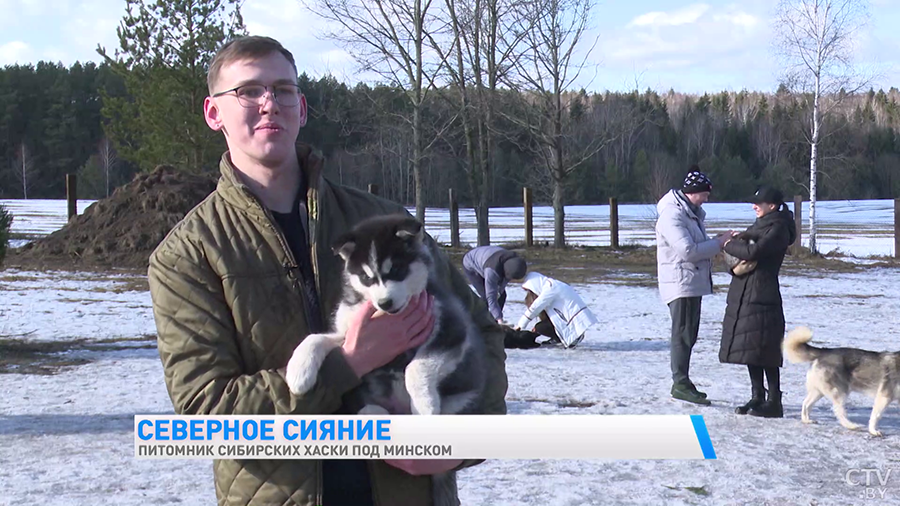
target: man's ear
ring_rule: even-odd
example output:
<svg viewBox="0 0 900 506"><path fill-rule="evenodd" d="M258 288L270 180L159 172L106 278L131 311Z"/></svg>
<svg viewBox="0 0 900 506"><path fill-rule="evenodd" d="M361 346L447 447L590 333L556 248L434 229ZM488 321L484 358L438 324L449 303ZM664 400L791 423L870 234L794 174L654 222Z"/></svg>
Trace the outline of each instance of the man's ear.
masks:
<svg viewBox="0 0 900 506"><path fill-rule="evenodd" d="M204 101L204 117L208 126L215 131L219 131L224 129L224 124L223 124L220 112L212 97L206 97Z"/></svg>
<svg viewBox="0 0 900 506"><path fill-rule="evenodd" d="M409 218L399 224L397 230L396 235L401 238L411 238L419 242L423 241L424 235L424 230L422 224L417 220L413 218Z"/></svg>
<svg viewBox="0 0 900 506"><path fill-rule="evenodd" d="M306 97L301 92L299 108L300 106L300 126L301 128L305 126L307 122L308 116L308 111Z"/></svg>
<svg viewBox="0 0 900 506"><path fill-rule="evenodd" d="M356 242L355 238L350 232L341 236L335 242L332 248L333 252L341 257L346 262L355 250L356 246Z"/></svg>

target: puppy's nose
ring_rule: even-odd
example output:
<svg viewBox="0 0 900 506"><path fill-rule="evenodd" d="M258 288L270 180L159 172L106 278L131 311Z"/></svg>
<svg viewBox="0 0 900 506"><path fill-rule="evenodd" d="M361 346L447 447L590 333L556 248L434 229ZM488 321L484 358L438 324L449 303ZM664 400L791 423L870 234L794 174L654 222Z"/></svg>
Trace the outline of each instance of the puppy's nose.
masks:
<svg viewBox="0 0 900 506"><path fill-rule="evenodd" d="M380 309L387 312L393 312L393 307L394 303L391 298L385 298L377 301L377 304Z"/></svg>

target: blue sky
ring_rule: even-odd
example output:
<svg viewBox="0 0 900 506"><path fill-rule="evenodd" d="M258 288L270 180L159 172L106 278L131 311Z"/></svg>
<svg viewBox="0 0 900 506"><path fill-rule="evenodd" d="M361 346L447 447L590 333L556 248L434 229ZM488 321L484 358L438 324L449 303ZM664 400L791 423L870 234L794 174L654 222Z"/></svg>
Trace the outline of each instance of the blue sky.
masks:
<svg viewBox="0 0 900 506"><path fill-rule="evenodd" d="M771 20L776 0L738 1L723 2L599 0L592 17L590 39L598 36L596 48L588 61L596 66L585 72L578 84L592 91L633 89L636 83L642 89L649 87L662 91L672 89L691 93L743 89L771 91L777 87L780 75L777 59L773 56ZM124 0L0 0L0 65L48 60L70 64L76 61L99 61L95 49L98 43L113 51L118 45L115 29L124 13ZM329 72L345 81L358 82L352 59L342 48L317 36L321 21L303 9L299 0L246 0L242 9L249 33L274 36L296 55L299 67L316 76ZM896 64L900 47L900 0L873 0L870 6L871 20L859 38L857 60L878 69L877 87L900 86L900 68Z"/></svg>

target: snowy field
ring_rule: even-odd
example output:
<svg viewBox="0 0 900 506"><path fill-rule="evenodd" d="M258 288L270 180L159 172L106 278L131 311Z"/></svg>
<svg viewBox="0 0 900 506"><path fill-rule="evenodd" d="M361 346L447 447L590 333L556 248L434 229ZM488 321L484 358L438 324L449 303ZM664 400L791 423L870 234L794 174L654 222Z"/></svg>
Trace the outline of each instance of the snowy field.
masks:
<svg viewBox="0 0 900 506"><path fill-rule="evenodd" d="M786 418L769 421L731 413L749 394L746 369L717 363L718 338L725 301L724 287L704 301L701 335L692 364L694 382L709 394L714 405L704 408L669 399L668 316L653 286L639 286L643 276L617 276L575 286L604 322L576 349L508 350L509 406L510 414L703 414L718 456L717 461L491 461L460 474L461 498L468 505L697 504L882 504L862 499L867 489L846 483L847 471L863 469L893 470L883 490L886 497L900 502L900 412L891 405L882 421L883 440L840 428L824 399L812 411L820 425L805 426L798 420L806 366L787 365L783 372ZM60 345L53 358L79 361L54 375L0 374L0 504L123 505L214 504L211 464L207 461L154 461L133 459L133 415L172 413L153 339L154 331L149 294L122 276L6 271L0 273L0 334ZM820 345L850 345L879 350L897 348L900 293L895 270L874 270L828 277L792 276L783 278L787 324L810 324ZM865 424L872 401L855 394L850 401L850 419ZM508 313L516 316L522 312L523 291L513 288ZM716 275L715 283L725 285L728 275Z"/></svg>
<svg viewBox="0 0 900 506"><path fill-rule="evenodd" d="M842 254L860 257L894 254L894 200L867 200L863 201L826 201L817 203L817 213L819 220L819 250L825 254L838 249ZM14 216L12 232L21 236L12 246L22 246L28 239L49 233L65 225L67 208L65 200L0 200ZM566 206L566 237L569 245L609 246L610 242L609 223L609 206ZM656 205L619 205L620 244L654 245L655 241L654 228L656 217ZM749 203L716 203L704 204L709 234L713 234L729 229L744 230L756 219ZM493 208L490 212L491 238L494 243L524 242L524 213L521 207L511 208ZM441 243L450 244L450 222L448 209L428 208L426 212L426 230ZM534 240L538 242L553 242L553 212L551 207L534 207L533 212ZM460 239L463 244L475 244L477 236L474 211L470 208L460 209ZM807 246L808 206L807 201L803 208L804 228L803 243ZM79 214L94 201L81 200L78 205Z"/></svg>
<svg viewBox="0 0 900 506"><path fill-rule="evenodd" d="M575 286L602 320L576 349L508 350L509 414L703 414L718 457L716 461L571 461L567 460L491 461L460 473L460 493L464 505L513 505L704 504L837 505L900 504L900 410L890 405L880 425L884 439L840 428L824 398L811 412L818 425L805 426L798 421L807 365L785 364L782 374L786 418L766 420L732 414L750 395L746 367L718 364L717 355L728 275L716 274L717 293L704 299L700 338L692 362L692 378L714 403L707 408L672 400L669 395L668 312L658 298L653 276L613 271ZM133 456L133 415L172 413L155 344L150 298L143 276L126 274L0 270L0 346L11 337L48 352L37 355L55 374L34 374L24 365L10 364L0 379L0 505L48 504L73 506L172 504L199 505L216 504L210 461L136 460ZM900 349L900 270L872 269L844 274L795 271L781 278L788 328L805 323L815 331L814 344L883 350ZM848 244L862 243L870 230L862 227L882 215L879 227L887 228L892 201L878 209L875 202L854 204L866 218L854 222L850 208L839 213L855 230L843 240ZM856 422L866 424L872 400L855 393L849 403L849 417ZM509 319L516 319L523 310L524 293L516 287L510 290ZM732 216L723 203L708 210L738 221L750 214L747 205L735 205ZM855 484L866 477L863 470L872 470L873 488ZM884 485L877 483L874 470L887 479Z"/></svg>

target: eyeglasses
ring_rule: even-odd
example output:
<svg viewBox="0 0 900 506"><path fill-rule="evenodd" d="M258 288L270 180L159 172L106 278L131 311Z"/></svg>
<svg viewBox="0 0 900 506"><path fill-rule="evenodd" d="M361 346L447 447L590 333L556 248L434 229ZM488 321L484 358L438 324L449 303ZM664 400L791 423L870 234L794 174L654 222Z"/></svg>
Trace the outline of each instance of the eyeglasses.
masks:
<svg viewBox="0 0 900 506"><path fill-rule="evenodd" d="M256 84L250 84L241 86L217 93L212 95L212 97L217 97L232 93L237 97L238 101L243 107L248 108L260 107L265 104L268 95L270 94L278 105L285 107L294 107L299 105L302 96L299 85L293 84L283 84L268 86Z"/></svg>

